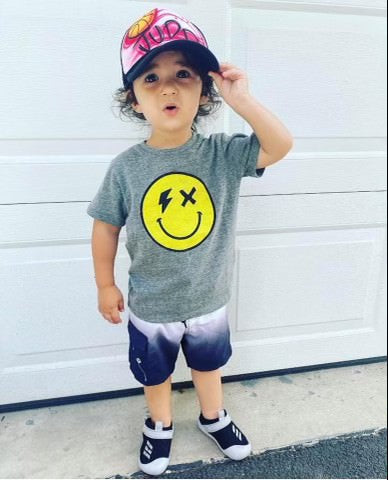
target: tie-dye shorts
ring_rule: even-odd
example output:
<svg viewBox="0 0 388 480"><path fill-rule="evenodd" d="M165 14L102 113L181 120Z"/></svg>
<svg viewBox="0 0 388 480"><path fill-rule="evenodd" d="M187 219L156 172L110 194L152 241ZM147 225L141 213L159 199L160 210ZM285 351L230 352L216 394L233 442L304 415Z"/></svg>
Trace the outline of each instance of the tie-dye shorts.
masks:
<svg viewBox="0 0 388 480"><path fill-rule="evenodd" d="M128 329L129 337L129 359L130 369L136 378L142 385L149 386L161 384L173 373L181 344L187 367L202 371L211 371L219 368L226 364L232 354L227 308L226 305L213 312L181 322L161 323L151 323L140 319L129 309Z"/></svg>

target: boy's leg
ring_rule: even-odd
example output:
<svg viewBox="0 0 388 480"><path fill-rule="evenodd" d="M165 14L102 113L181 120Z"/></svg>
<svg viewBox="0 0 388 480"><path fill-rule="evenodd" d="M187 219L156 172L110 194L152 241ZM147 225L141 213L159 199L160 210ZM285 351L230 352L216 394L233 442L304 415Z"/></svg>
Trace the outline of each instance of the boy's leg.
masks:
<svg viewBox="0 0 388 480"><path fill-rule="evenodd" d="M191 369L192 379L200 402L202 414L205 418L210 420L218 418L218 412L223 409L223 395L221 379L221 368L211 371L200 371Z"/></svg>
<svg viewBox="0 0 388 480"><path fill-rule="evenodd" d="M166 381L161 384L153 386L144 386L144 391L149 411L153 422L162 421L164 427L169 427L172 422L172 410L171 406L172 402L171 393L171 374Z"/></svg>
<svg viewBox="0 0 388 480"><path fill-rule="evenodd" d="M241 460L247 457L251 452L252 448L247 438L232 420L227 412L222 405L222 389L220 369L207 372L192 370L193 379L201 405L202 415L205 419L199 417L198 424L200 430L215 441L220 449L225 455L234 460Z"/></svg>
<svg viewBox="0 0 388 480"><path fill-rule="evenodd" d="M174 427L171 420L171 374L167 380L160 384L148 386L144 385L144 391L150 413L146 419L142 430L143 438L139 453L138 464L141 470L147 474L153 476L162 474L166 469L170 461L170 455L171 447L174 431Z"/></svg>
<svg viewBox="0 0 388 480"><path fill-rule="evenodd" d="M222 308L215 312L190 324L190 328L183 338L182 346L188 365L191 369L193 382L200 402L202 413L198 418L197 425L204 434L213 439L224 454L234 460L240 460L248 456L251 452L251 445L245 436L232 420L229 414L223 406L223 395L221 377L221 366L225 365L232 353L232 348L230 342L230 334L226 308ZM208 321L211 315L215 317Z"/></svg>

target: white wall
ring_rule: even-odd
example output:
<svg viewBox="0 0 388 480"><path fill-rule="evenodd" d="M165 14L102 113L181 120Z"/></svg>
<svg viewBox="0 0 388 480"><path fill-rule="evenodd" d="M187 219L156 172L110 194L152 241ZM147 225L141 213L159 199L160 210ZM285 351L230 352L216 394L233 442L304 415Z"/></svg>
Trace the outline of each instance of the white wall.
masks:
<svg viewBox="0 0 388 480"><path fill-rule="evenodd" d="M262 179L244 178L239 207L234 295L229 306L234 354L223 370L224 376L386 355L385 334L386 320L386 1L342 1L179 0L166 2L107 0L0 0L0 280L0 404L139 387L128 368L126 323L113 327L98 313L90 244L92 219L85 214L88 202L92 199L109 163L116 154L145 137L146 132L118 119L111 111L112 92L121 85L119 47L123 33L135 19L158 5L182 13L200 26L219 60L232 62L247 70L253 95L280 118L295 137L295 148L284 160L268 168ZM249 125L227 107L201 131L251 132ZM126 297L129 262L123 228L116 264L116 280ZM190 380L190 374L180 354L173 381Z"/></svg>

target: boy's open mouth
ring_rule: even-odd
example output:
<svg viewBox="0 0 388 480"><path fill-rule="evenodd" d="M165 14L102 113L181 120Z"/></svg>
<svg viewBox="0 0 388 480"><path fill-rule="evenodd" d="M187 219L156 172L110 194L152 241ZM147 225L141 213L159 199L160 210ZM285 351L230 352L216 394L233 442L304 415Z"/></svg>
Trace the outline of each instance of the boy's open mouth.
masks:
<svg viewBox="0 0 388 480"><path fill-rule="evenodd" d="M164 110L173 110L178 108L178 105L174 102L170 102L166 103L163 109Z"/></svg>
<svg viewBox="0 0 388 480"><path fill-rule="evenodd" d="M176 115L179 110L180 109L176 106L174 105L170 105L166 107L165 107L163 111L167 114L170 115Z"/></svg>

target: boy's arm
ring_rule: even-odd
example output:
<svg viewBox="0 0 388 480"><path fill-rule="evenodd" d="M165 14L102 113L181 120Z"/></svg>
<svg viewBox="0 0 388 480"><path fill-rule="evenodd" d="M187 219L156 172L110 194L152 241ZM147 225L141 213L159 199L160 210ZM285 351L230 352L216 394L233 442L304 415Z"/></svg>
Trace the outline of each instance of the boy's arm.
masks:
<svg viewBox="0 0 388 480"><path fill-rule="evenodd" d="M121 228L104 222L99 220L95 219L93 224L92 239L92 251L95 274L95 279L97 288L101 288L115 285L114 272L114 263L118 245L118 240Z"/></svg>
<svg viewBox="0 0 388 480"><path fill-rule="evenodd" d="M209 72L209 76L213 78L223 98L233 110L248 122L251 126L260 143L260 149L257 161L256 168L259 169L267 167L279 161L290 151L293 146L293 138L291 134L288 130L277 117L262 105L250 94L248 86L248 79L246 73L242 70L229 63L220 63L220 72Z"/></svg>
<svg viewBox="0 0 388 480"><path fill-rule="evenodd" d="M271 112L262 105L252 96L247 96L235 109L236 113L243 117L251 126L259 140L261 146L256 167L258 169L267 167L277 162L286 156L293 146L293 139L291 134L279 119Z"/></svg>

